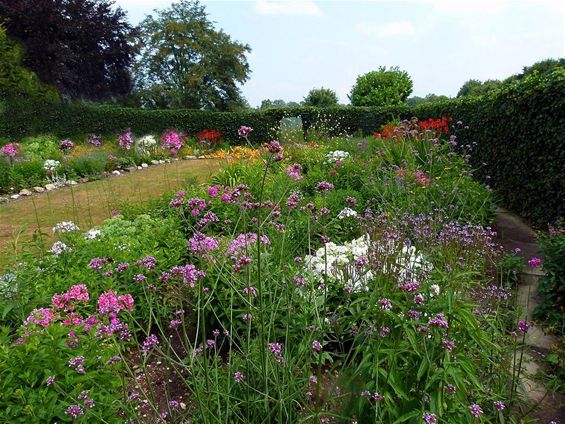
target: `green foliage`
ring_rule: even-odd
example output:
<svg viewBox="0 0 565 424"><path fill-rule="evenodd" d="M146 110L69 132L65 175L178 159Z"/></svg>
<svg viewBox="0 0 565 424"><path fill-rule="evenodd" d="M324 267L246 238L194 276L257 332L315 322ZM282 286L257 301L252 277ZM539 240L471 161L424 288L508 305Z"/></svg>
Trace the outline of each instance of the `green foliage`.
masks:
<svg viewBox="0 0 565 424"><path fill-rule="evenodd" d="M338 104L338 97L334 90L329 89L321 87L322 88L314 88L310 90L308 94L304 99L305 100L301 103L305 106L309 106L321 108L325 108L339 105Z"/></svg>
<svg viewBox="0 0 565 424"><path fill-rule="evenodd" d="M99 152L99 153L81 156L65 161L64 166L64 173L68 176L75 175L73 176L88 177L97 177L101 176L108 166L108 155L103 152Z"/></svg>
<svg viewBox="0 0 565 424"><path fill-rule="evenodd" d="M491 185L502 201L503 205L536 224L543 226L556 221L565 214L565 179L563 173L565 166L565 122L562 118L565 107L565 69L559 68L548 74L533 74L520 81L505 85L491 95L480 97L470 97L434 104L423 104L412 109L412 114L424 119L440 116L450 116L456 121L461 120L468 129L457 132L459 146L476 144L471 155L471 162L476 170L476 176Z"/></svg>
<svg viewBox="0 0 565 424"><path fill-rule="evenodd" d="M40 98L52 101L58 101L58 95L56 90L42 83L35 74L23 66L24 52L23 48L14 41L9 38L4 27L0 24L0 98L9 99L17 97Z"/></svg>
<svg viewBox="0 0 565 424"><path fill-rule="evenodd" d="M93 100L126 95L131 89L130 67L135 52L129 40L134 30L127 21L125 12L110 0L67 1L37 0L0 1L0 21L4 21L9 36L22 42L26 50L25 66L36 74L42 82L56 87L64 97Z"/></svg>
<svg viewBox="0 0 565 424"><path fill-rule="evenodd" d="M548 326L554 331L562 335L565 335L565 230L551 230L549 234L541 235L538 239L542 251L544 276L540 278L538 291L541 301L534 314L535 318L541 321Z"/></svg>
<svg viewBox="0 0 565 424"><path fill-rule="evenodd" d="M136 79L143 106L155 108L185 108L230 111L241 107L243 103L238 84L242 84L248 79L250 71L245 55L251 51L249 46L232 40L229 35L214 28L205 11L205 7L197 1L181 0L172 4L169 9L158 11L156 17L150 15L138 26L140 54L135 66Z"/></svg>
<svg viewBox="0 0 565 424"><path fill-rule="evenodd" d="M20 343L13 344L6 330L0 334L0 381L0 421L7 423L33 423L40 424L56 420L62 422L77 422L64 413L70 404L80 404L85 414L80 422L100 422L117 423L122 421L116 416L121 406L120 400L123 395L123 381L118 374L124 368L120 362L108 365L107 361L115 355L119 355L120 351L116 342L112 340L102 340L94 335L94 331L87 332L79 325L63 325L59 323L42 328L38 325L28 325L26 329L22 327L18 332L22 338ZM87 358L84 363L85 373L80 373L68 365L68 361L79 356ZM84 391L88 392L88 399L94 400L94 408L84 407L80 394ZM50 377L54 377L54 383L47 385L46 381ZM73 349L66 343L72 340L75 344ZM69 332L75 334L74 338L68 336Z"/></svg>
<svg viewBox="0 0 565 424"><path fill-rule="evenodd" d="M37 186L41 186L44 182L46 178L46 172L43 166L43 161L33 160L31 161L22 161L16 162L11 166L9 174L9 186L14 188L16 190ZM2 186L2 188L7 188L7 186Z"/></svg>
<svg viewBox="0 0 565 424"><path fill-rule="evenodd" d="M265 100L262 100L259 109L262 110L272 108L278 108L282 107L291 108L300 107L299 103L291 101L289 102L285 102L284 100L280 99L271 100L267 99L263 99Z"/></svg>
<svg viewBox="0 0 565 424"><path fill-rule="evenodd" d="M423 103L432 103L441 102L451 99L448 97L449 96L432 94L428 94L424 97L414 96L407 99L406 102L409 106L416 106Z"/></svg>
<svg viewBox="0 0 565 424"><path fill-rule="evenodd" d="M59 138L49 135L40 135L33 137L26 137L21 140L22 152L22 156L29 159L35 160L60 159L62 155L59 145Z"/></svg>
<svg viewBox="0 0 565 424"><path fill-rule="evenodd" d="M400 70L398 67L393 67L387 70L385 67L380 67L378 71L372 71L358 77L355 84L352 89L349 97L353 106L370 106L374 107L391 106L399 105L405 103L412 90L413 84L409 74L405 71Z"/></svg>
<svg viewBox="0 0 565 424"><path fill-rule="evenodd" d="M487 80L483 82L478 80L472 79L463 84L457 94L457 98L464 97L475 97L485 95L493 92L502 86L502 82L497 80Z"/></svg>
<svg viewBox="0 0 565 424"><path fill-rule="evenodd" d="M530 66L525 66L522 72L516 75L514 75L504 80L505 84L513 82L517 80L523 79L528 76L535 73L544 74L549 74L556 70L565 68L565 58L561 58L557 59L547 59L536 63Z"/></svg>

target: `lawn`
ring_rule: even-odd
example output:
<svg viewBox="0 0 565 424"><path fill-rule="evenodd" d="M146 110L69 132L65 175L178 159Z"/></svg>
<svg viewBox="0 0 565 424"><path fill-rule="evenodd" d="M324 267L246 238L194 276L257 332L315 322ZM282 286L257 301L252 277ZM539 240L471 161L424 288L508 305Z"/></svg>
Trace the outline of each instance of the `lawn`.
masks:
<svg viewBox="0 0 565 424"><path fill-rule="evenodd" d="M74 221L81 229L86 230L100 224L126 203L141 203L160 197L163 193L176 191L188 181L204 182L219 168L221 160L188 160L169 163L150 167L141 171L136 171L118 176L67 187L27 198L23 197L15 201L0 205L0 252L4 252L0 261L0 267L14 262L13 249L30 240L33 233L38 230L47 234L52 239L52 227L57 223L63 221Z"/></svg>

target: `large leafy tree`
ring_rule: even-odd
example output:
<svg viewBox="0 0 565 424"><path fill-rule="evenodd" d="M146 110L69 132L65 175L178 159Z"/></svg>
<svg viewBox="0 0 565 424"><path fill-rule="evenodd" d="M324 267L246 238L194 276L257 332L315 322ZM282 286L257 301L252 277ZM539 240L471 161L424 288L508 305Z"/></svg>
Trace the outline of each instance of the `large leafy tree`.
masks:
<svg viewBox="0 0 565 424"><path fill-rule="evenodd" d="M36 74L42 82L56 86L62 95L69 98L77 98L89 100L97 100L125 95L130 91L132 86L129 68L133 62L134 52L133 47L129 42L133 29L127 22L125 13L119 8L114 8L112 0L0 0L0 21L4 21L8 35L20 41L25 48L24 65Z"/></svg>
<svg viewBox="0 0 565 424"><path fill-rule="evenodd" d="M333 90L326 88L320 87L322 88L314 88L309 91L308 95L304 98L303 105L322 108L334 106L338 105L338 98L337 94Z"/></svg>
<svg viewBox="0 0 565 424"><path fill-rule="evenodd" d="M392 67L388 69L385 67L379 67L378 71L372 71L358 77L356 83L353 87L349 96L352 106L390 106L405 103L412 91L413 85L412 81L408 73L399 69L398 67Z"/></svg>
<svg viewBox="0 0 565 424"><path fill-rule="evenodd" d="M250 71L246 56L251 50L249 46L232 40L230 36L221 30L216 30L209 19L204 7L198 1L180 0L167 9L156 11L156 16L149 15L139 26L139 40L140 54L136 63L136 84L144 106L166 108L193 108L225 111L240 107L243 102L238 84L244 83L249 77Z"/></svg>
<svg viewBox="0 0 565 424"><path fill-rule="evenodd" d="M57 91L52 87L47 86L41 82L34 73L22 66L24 51L22 47L16 42L8 37L4 27L0 24L0 98L36 98L56 101L58 98Z"/></svg>
<svg viewBox="0 0 565 424"><path fill-rule="evenodd" d="M458 92L456 97L475 97L484 95L489 93L501 87L502 82L498 80L487 80L483 82L478 80L472 79L464 83Z"/></svg>

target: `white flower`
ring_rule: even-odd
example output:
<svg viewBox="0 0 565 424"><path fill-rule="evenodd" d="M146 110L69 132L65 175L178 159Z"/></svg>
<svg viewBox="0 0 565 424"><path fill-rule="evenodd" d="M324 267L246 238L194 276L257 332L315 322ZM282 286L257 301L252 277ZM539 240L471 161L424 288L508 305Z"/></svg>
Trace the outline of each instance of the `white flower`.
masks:
<svg viewBox="0 0 565 424"><path fill-rule="evenodd" d="M346 159L350 156L349 152L338 150L330 152L326 155L326 163L328 164L332 164L338 161L342 161Z"/></svg>
<svg viewBox="0 0 565 424"><path fill-rule="evenodd" d="M79 228L74 222L70 221L64 221L55 225L52 230L54 234L57 233L65 233L73 231L77 231L80 230Z"/></svg>
<svg viewBox="0 0 565 424"><path fill-rule="evenodd" d="M54 243L49 251L50 252L58 256L65 252L71 251L72 249L64 243L60 241L58 241Z"/></svg>
<svg viewBox="0 0 565 424"><path fill-rule="evenodd" d="M343 219L347 217L357 217L358 213L354 210L348 207L345 207L347 208L342 209L337 216L338 219Z"/></svg>
<svg viewBox="0 0 565 424"><path fill-rule="evenodd" d="M157 143L157 141L153 135L145 135L136 141L136 143L139 147L144 148L149 148L155 146Z"/></svg>
<svg viewBox="0 0 565 424"><path fill-rule="evenodd" d="M92 240L98 238L101 234L101 230L99 229L93 228L86 233L84 237L85 240Z"/></svg>
<svg viewBox="0 0 565 424"><path fill-rule="evenodd" d="M438 296L440 293L440 289L439 285L435 284L434 284L430 286L430 295L431 297Z"/></svg>
<svg viewBox="0 0 565 424"><path fill-rule="evenodd" d="M362 257L366 257L369 249L369 237L366 235L341 245L337 245L333 242L329 242L315 252L315 255L309 255L305 257L305 261L306 269L317 283L323 282L324 277L332 279L343 283L345 289L352 292L358 292L362 290L368 290L368 283L374 276L371 270L366 266L357 266L356 260Z"/></svg>
<svg viewBox="0 0 565 424"><path fill-rule="evenodd" d="M60 162L56 160L50 159L49 159L44 162L43 168L48 171L52 171L59 167L60 166Z"/></svg>

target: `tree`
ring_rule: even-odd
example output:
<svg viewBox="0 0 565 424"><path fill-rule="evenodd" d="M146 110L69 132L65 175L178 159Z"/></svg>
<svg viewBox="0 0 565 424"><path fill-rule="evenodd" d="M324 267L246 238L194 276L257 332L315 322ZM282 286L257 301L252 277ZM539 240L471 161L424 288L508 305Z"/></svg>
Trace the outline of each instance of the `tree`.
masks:
<svg viewBox="0 0 565 424"><path fill-rule="evenodd" d="M481 96L489 93L499 88L502 84L502 82L498 80L487 80L483 82L475 79L471 79L464 83L457 94L457 97L472 97Z"/></svg>
<svg viewBox="0 0 565 424"><path fill-rule="evenodd" d="M415 106L424 103L435 103L445 101L451 99L447 96L443 95L438 95L430 93L431 94L428 94L424 97L414 96L410 98L407 99L406 103L410 106Z"/></svg>
<svg viewBox="0 0 565 424"><path fill-rule="evenodd" d="M262 100L261 104L259 107L260 110L262 110L275 107L282 107L293 108L298 107L301 105L296 102L292 101L286 102L284 100L280 99L273 100L265 99L266 100Z"/></svg>
<svg viewBox="0 0 565 424"><path fill-rule="evenodd" d="M324 108L338 105L338 98L337 94L333 90L321 87L322 88L315 88L310 90L308 94L304 99L303 104L305 106L311 106L315 107Z"/></svg>
<svg viewBox="0 0 565 424"><path fill-rule="evenodd" d="M405 102L412 91L413 83L408 73L399 69L398 67L393 67L388 70L384 67L379 67L378 71L372 71L358 77L356 82L351 91L349 98L353 106L388 106L401 104Z"/></svg>
<svg viewBox="0 0 565 424"><path fill-rule="evenodd" d="M538 62L534 63L533 65L524 67L522 73L511 76L504 80L504 84L520 80L534 73L545 74L551 73L556 69L561 68L565 68L565 58L558 59L548 59Z"/></svg>
<svg viewBox="0 0 565 424"><path fill-rule="evenodd" d="M249 46L232 40L230 36L220 30L216 30L206 14L205 9L198 1L180 0L168 9L157 11L155 17L149 15L139 26L139 40L140 54L136 62L136 87L140 92L145 106L154 107L206 109L225 111L242 102L238 84L244 83L249 77L250 71L246 56L251 50Z"/></svg>
<svg viewBox="0 0 565 424"><path fill-rule="evenodd" d="M17 98L21 97L32 98L38 98L50 100L58 100L58 95L56 89L43 84L34 73L22 66L24 52L22 47L16 42L8 37L6 33L6 29L0 24L0 98Z"/></svg>
<svg viewBox="0 0 565 424"><path fill-rule="evenodd" d="M0 20L5 22L8 35L20 41L25 48L24 66L35 72L42 82L56 86L60 93L66 97L93 100L125 95L130 91L132 86L129 70L134 54L133 48L128 40L133 30L126 20L126 14L119 8L114 10L112 0L0 0Z"/></svg>

